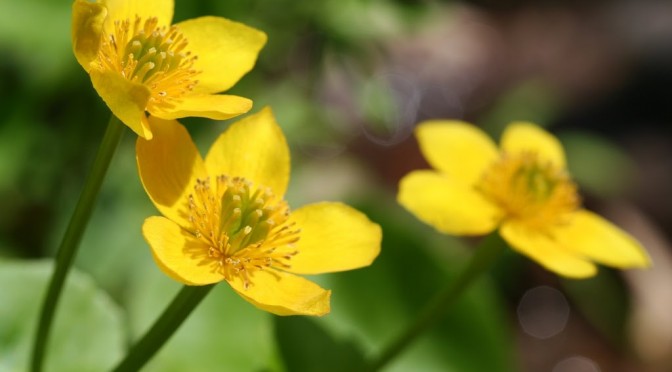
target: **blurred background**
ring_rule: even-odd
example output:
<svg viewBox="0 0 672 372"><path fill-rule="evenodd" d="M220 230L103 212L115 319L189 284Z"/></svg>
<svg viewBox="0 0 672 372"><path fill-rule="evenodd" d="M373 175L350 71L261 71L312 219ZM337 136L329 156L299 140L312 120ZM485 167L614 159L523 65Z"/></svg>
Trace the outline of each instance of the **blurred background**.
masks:
<svg viewBox="0 0 672 372"><path fill-rule="evenodd" d="M601 267L598 277L581 281L562 280L522 256L508 252L436 326L389 366L388 371L672 371L672 235L672 2L659 0L565 1L514 0L432 1L334 0L299 2L286 0L198 1L176 0L175 22L203 15L223 16L259 28L270 36L256 67L229 92L254 99L255 109L271 105L291 145L293 167L288 199L293 207L320 200L343 200L361 209L384 228L383 252L370 268L313 278L332 291L332 313L322 318L274 318L237 297L225 284L220 284L150 364L147 371L351 371L383 347L409 323L432 294L459 271L478 241L447 237L422 224L395 203L398 180L412 169L428 168L411 133L418 122L431 118L461 119L479 125L496 138L513 119L537 122L558 136L566 147L570 171L580 185L585 206L604 215L641 240L655 263L651 270L620 272ZM70 51L70 0L4 1L0 1L0 330L0 371L24 371L51 264L110 115ZM134 135L128 130L106 179L59 312L47 362L49 371L92 371L109 369L150 325L180 287L158 271L139 229L145 217L158 214L144 193L135 169ZM229 123L190 119L184 121L203 153Z"/></svg>

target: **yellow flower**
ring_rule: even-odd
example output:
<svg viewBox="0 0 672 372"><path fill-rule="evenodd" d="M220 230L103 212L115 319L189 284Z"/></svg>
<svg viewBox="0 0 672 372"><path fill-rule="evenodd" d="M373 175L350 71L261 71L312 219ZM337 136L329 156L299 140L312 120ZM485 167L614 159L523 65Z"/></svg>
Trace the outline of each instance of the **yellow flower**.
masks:
<svg viewBox="0 0 672 372"><path fill-rule="evenodd" d="M419 124L416 135L425 158L437 170L422 170L411 172L401 180L398 201L421 220L444 233L458 235L476 235L485 234L499 228L499 233L513 249L529 257L548 269L564 276L578 278L593 276L597 270L594 262L619 268L647 267L651 263L647 254L635 239L606 220L582 208L576 185L567 174L563 147L556 138L534 124L521 122L512 123L503 133L499 150L491 139L477 128L467 123L452 121L430 121Z"/></svg>
<svg viewBox="0 0 672 372"><path fill-rule="evenodd" d="M341 203L327 202L308 205L291 212L283 198L289 180L290 168L289 150L284 137L269 108L234 124L216 140L203 160L185 128L177 122L149 117L155 136L151 142L138 137L136 149L140 178L148 195L164 217L149 217L143 225L143 235L150 246L156 263L171 278L188 285L205 285L225 280L241 296L259 308L280 315L322 315L329 312L330 292L295 274L315 274L353 269L369 265L380 251L381 229L360 212Z"/></svg>
<svg viewBox="0 0 672 372"><path fill-rule="evenodd" d="M99 0L92 2L85 0L75 0L73 7L72 36L74 53L78 61L89 74L94 87L116 117L143 138L152 139L152 132L145 111L165 120L194 116L223 120L249 111L253 103L248 99L239 96L213 94L230 88L253 67L260 50L266 42L266 36L263 32L223 18L208 16L184 21L171 26L174 4L173 0Z"/></svg>

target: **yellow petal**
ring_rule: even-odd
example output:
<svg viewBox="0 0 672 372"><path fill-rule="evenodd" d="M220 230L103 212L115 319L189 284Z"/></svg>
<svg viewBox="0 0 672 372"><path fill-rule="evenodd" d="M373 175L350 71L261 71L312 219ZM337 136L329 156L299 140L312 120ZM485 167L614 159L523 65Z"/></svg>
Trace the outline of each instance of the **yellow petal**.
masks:
<svg viewBox="0 0 672 372"><path fill-rule="evenodd" d="M547 269L560 275L572 278L585 278L595 275L597 269L593 263L588 261L580 255L575 252L570 250L563 246L558 242L553 240L546 234L530 230L514 223L504 223L500 229L500 233L505 240L510 244L512 248L522 254L527 256Z"/></svg>
<svg viewBox="0 0 672 372"><path fill-rule="evenodd" d="M453 181L446 175L432 171L423 170L409 173L401 180L399 192L397 198L398 202L422 221L434 227L444 233L458 235L478 235L487 233L495 229L501 217L501 211L475 191L462 183Z"/></svg>
<svg viewBox="0 0 672 372"><path fill-rule="evenodd" d="M205 178L207 174L201 156L198 151L185 128L176 121L167 121L156 118L150 117L151 126L154 130L155 137L151 140L138 139L136 145L136 158L141 181L147 193L159 211L165 216L186 228L190 228L191 224L188 220L189 211L188 206L188 195L193 193L193 188L197 178Z"/></svg>
<svg viewBox="0 0 672 372"><path fill-rule="evenodd" d="M321 316L330 312L330 299L331 291L323 289L311 281L295 275L279 271L256 271L251 278L251 285L246 290L240 278L236 277L228 283L236 292L252 304L261 309L277 315L304 315Z"/></svg>
<svg viewBox="0 0 672 372"><path fill-rule="evenodd" d="M266 108L258 113L249 116L233 124L217 139L208 152L205 162L209 175L227 175L233 177L243 177L251 181L257 186L270 187L276 197L282 198L286 190L289 178L290 166L289 150L284 135L274 119L273 114L270 108Z"/></svg>
<svg viewBox="0 0 672 372"><path fill-rule="evenodd" d="M121 20L119 21L130 20L132 23L136 17L139 17L144 21L151 17L157 17L159 26L169 26L172 22L174 7L174 0L143 0L139 1L127 0L102 0L102 4L108 9L108 18L105 23L105 28L106 34L111 34L114 30L114 21Z"/></svg>
<svg viewBox="0 0 672 372"><path fill-rule="evenodd" d="M188 50L194 55L198 57L194 64L194 69L202 72L197 77L199 82L195 88L195 92L202 93L212 93L219 92L229 89L245 74L253 68L259 52L266 42L267 38L263 32L242 24L218 17L206 16L185 21L176 24L188 41Z"/></svg>
<svg viewBox="0 0 672 372"><path fill-rule="evenodd" d="M507 127L502 136L501 142L501 146L504 151L510 153L517 153L531 151L537 153L541 159L551 162L558 168L563 169L566 167L564 151L562 145L557 138L537 125L526 122L513 122Z"/></svg>
<svg viewBox="0 0 672 372"><path fill-rule="evenodd" d="M641 268L650 266L650 260L644 249L633 237L601 217L591 212L584 210L579 210L573 217L569 224L555 230L553 235L565 246L578 254L600 263L619 268Z"/></svg>
<svg viewBox="0 0 672 372"><path fill-rule="evenodd" d="M452 179L462 181L470 185L475 183L489 166L499 158L498 150L493 140L478 128L470 124L458 121L437 120L422 122L416 129L415 133L423 154L432 167L449 175Z"/></svg>
<svg viewBox="0 0 672 372"><path fill-rule="evenodd" d="M186 117L203 117L218 120L225 120L247 112L252 108L252 101L246 98L230 95L198 95L190 95L183 97L169 110L155 111L151 111L152 115L165 119L176 119Z"/></svg>
<svg viewBox="0 0 672 372"><path fill-rule="evenodd" d="M300 239L295 246L299 253L291 259L289 271L294 273L311 274L348 270L370 265L379 254L382 235L380 226L372 222L362 213L346 205L340 203L324 202L302 207L291 213L290 221L296 222L296 226L301 230Z"/></svg>
<svg viewBox="0 0 672 372"><path fill-rule="evenodd" d="M150 96L150 92L148 88L143 85L131 82L115 72L109 71L102 72L96 69L91 69L90 74L93 85L97 92L115 116L142 138L152 139L152 134L144 111Z"/></svg>
<svg viewBox="0 0 672 372"><path fill-rule="evenodd" d="M154 216L146 219L142 227L143 235L150 246L154 260L163 272L175 280L188 285L205 285L219 282L224 279L219 269L219 264L208 256L208 246L184 230L180 226L166 218Z"/></svg>
<svg viewBox="0 0 672 372"><path fill-rule="evenodd" d="M72 36L73 49L76 59L88 73L90 62L96 58L101 42L101 37L103 30L103 24L107 14L107 10L103 5L83 0L77 0L73 3L72 26Z"/></svg>

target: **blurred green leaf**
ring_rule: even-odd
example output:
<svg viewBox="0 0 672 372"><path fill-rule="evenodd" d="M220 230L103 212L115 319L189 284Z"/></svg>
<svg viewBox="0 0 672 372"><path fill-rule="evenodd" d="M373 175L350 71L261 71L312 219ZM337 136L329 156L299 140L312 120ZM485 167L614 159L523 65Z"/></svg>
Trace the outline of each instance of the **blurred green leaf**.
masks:
<svg viewBox="0 0 672 372"><path fill-rule="evenodd" d="M535 80L530 80L522 83L508 91L500 97L492 108L481 119L478 124L482 124L484 129L496 138L500 136L506 126L513 121L527 121L532 122L543 127L551 123L552 120L559 109L558 100L554 92L550 87L539 81Z"/></svg>
<svg viewBox="0 0 672 372"><path fill-rule="evenodd" d="M209 294L167 343L148 364L144 370L165 372L176 371L243 371L278 370L279 366L275 365L271 315L256 308L238 296L226 283L221 283ZM155 265L134 277L127 299L130 325L134 340L139 338L153 323L178 291L179 285L159 271Z"/></svg>
<svg viewBox="0 0 672 372"><path fill-rule="evenodd" d="M0 50L8 54L3 54L3 58L9 57L14 59L25 67L18 72L24 73L29 84L45 89L64 76L66 71L75 67L76 63L70 47L70 16L71 8L68 3L61 1L44 1L0 1Z"/></svg>
<svg viewBox="0 0 672 372"><path fill-rule="evenodd" d="M12 188L16 187L17 176L22 170L25 165L16 159L27 159L30 152L31 142L35 140L35 135L27 131L22 129L20 125L10 124L4 126L0 126L0 190Z"/></svg>
<svg viewBox="0 0 672 372"><path fill-rule="evenodd" d="M276 340L286 366L289 371L316 371L325 372L356 371L361 370L364 365L364 356L354 343L346 341L336 340L321 327L307 317L275 317L275 324Z"/></svg>
<svg viewBox="0 0 672 372"><path fill-rule="evenodd" d="M616 346L625 346L626 325L629 314L629 300L627 291L621 278L615 271L602 268L595 277L580 281L574 280L562 280L563 288L574 304L588 321L594 326Z"/></svg>
<svg viewBox="0 0 672 372"><path fill-rule="evenodd" d="M315 14L319 22L323 23L324 30L343 39L355 42L361 42L398 34L403 30L402 15L401 9L394 4L387 1L335 0L325 2L322 6L317 8Z"/></svg>
<svg viewBox="0 0 672 372"><path fill-rule="evenodd" d="M563 133L558 136L565 148L569 170L574 178L585 190L605 198L614 197L624 192L633 180L633 162L619 146L602 137L588 133L576 131Z"/></svg>
<svg viewBox="0 0 672 372"><path fill-rule="evenodd" d="M371 267L357 271L317 277L320 283L333 290L331 314L317 321L339 339L351 339L364 348L369 356L375 355L407 326L446 280L450 280L462 269L468 255L457 240L442 236L420 223L399 207L382 197L373 203L371 198L363 210L375 221L382 225L384 233L382 253ZM507 327L506 311L486 278L475 283L447 313L445 318L389 365L388 371L510 371L515 370L512 359L513 352Z"/></svg>
<svg viewBox="0 0 672 372"><path fill-rule="evenodd" d="M122 356L125 334L120 310L103 291L96 287L89 277L74 269L69 275L56 317L45 361L45 371L99 371L111 368ZM51 261L28 261L2 260L0 264L0 343L0 371L20 371L27 370L29 358L38 317L47 283L50 278L53 266Z"/></svg>

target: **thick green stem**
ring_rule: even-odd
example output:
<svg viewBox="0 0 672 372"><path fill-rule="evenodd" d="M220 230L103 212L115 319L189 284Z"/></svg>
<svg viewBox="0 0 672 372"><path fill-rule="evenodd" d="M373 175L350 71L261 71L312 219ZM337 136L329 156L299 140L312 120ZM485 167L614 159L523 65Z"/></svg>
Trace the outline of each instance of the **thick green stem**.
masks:
<svg viewBox="0 0 672 372"><path fill-rule="evenodd" d="M165 310L161 316L154 324L151 328L129 352L126 357L114 370L117 372L128 372L140 370L168 340L190 314L212 289L215 285L203 286L184 286Z"/></svg>
<svg viewBox="0 0 672 372"><path fill-rule="evenodd" d="M62 289L68 273L93 210L96 199L112 159L124 132L124 125L113 115L110 120L106 131L90 172L85 182L84 188L73 213L57 254L55 266L42 307L31 359L31 371L38 372L42 370L43 362L53 319L55 314Z"/></svg>
<svg viewBox="0 0 672 372"><path fill-rule="evenodd" d="M428 303L413 323L395 340L384 349L381 354L368 365L367 371L379 371L388 363L400 354L427 329L441 319L448 309L475 280L490 267L498 255L506 245L496 231L484 239L466 267L456 279L448 282Z"/></svg>

